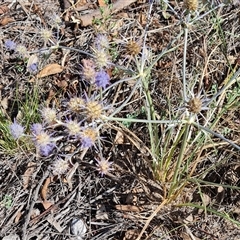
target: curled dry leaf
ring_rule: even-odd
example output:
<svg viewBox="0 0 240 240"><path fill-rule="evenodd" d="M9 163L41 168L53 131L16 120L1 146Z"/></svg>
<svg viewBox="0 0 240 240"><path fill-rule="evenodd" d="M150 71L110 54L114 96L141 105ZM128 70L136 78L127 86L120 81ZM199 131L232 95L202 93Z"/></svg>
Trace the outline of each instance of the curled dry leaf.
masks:
<svg viewBox="0 0 240 240"><path fill-rule="evenodd" d="M48 177L45 181L43 186L41 190L41 196L44 201L48 200L47 199L47 195L48 187L51 182L53 182L53 177Z"/></svg>
<svg viewBox="0 0 240 240"><path fill-rule="evenodd" d="M29 162L27 166L27 168L25 172L24 171L23 180L23 188L26 189L27 189L28 185L29 185L30 179L35 169L36 163L32 162Z"/></svg>
<svg viewBox="0 0 240 240"><path fill-rule="evenodd" d="M57 64L53 63L55 64L49 64L44 67L37 75L38 78L42 78L47 76L52 75L59 73L61 73L63 71L63 67L61 65Z"/></svg>

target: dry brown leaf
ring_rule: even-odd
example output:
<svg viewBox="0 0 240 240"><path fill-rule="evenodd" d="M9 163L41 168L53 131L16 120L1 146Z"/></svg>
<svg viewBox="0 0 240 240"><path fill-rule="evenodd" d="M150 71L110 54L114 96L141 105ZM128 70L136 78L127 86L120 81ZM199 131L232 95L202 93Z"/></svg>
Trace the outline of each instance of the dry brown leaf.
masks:
<svg viewBox="0 0 240 240"><path fill-rule="evenodd" d="M35 169L36 163L32 162L29 162L27 166L27 168L25 172L24 171L23 180L23 186L24 190L27 189L28 185L29 185L30 179Z"/></svg>
<svg viewBox="0 0 240 240"><path fill-rule="evenodd" d="M106 5L105 0L98 0L99 6L101 7L105 7Z"/></svg>
<svg viewBox="0 0 240 240"><path fill-rule="evenodd" d="M15 19L13 18L8 17L4 17L4 18L0 20L0 25L4 26L8 24L8 23L15 22Z"/></svg>
<svg viewBox="0 0 240 240"><path fill-rule="evenodd" d="M38 78L42 78L47 76L52 75L59 73L61 73L63 71L63 67L61 65L57 64L53 63L55 64L49 64L44 67L37 75Z"/></svg>
<svg viewBox="0 0 240 240"><path fill-rule="evenodd" d="M114 143L117 144L124 144L124 136L122 132L120 131L118 131L115 138Z"/></svg>
<svg viewBox="0 0 240 240"><path fill-rule="evenodd" d="M14 220L14 222L16 225L19 221L22 215L22 212L20 211L18 211Z"/></svg>
<svg viewBox="0 0 240 240"><path fill-rule="evenodd" d="M8 6L6 5L1 5L0 8L0 15L1 15L8 12L9 10Z"/></svg>
<svg viewBox="0 0 240 240"><path fill-rule="evenodd" d="M45 200L46 202L47 196L48 186L52 181L53 183L53 177L50 177L46 179L44 184L41 190L41 196L44 202Z"/></svg>
<svg viewBox="0 0 240 240"><path fill-rule="evenodd" d="M0 103L0 104L3 108L5 111L8 107L8 98L6 97L2 99Z"/></svg>
<svg viewBox="0 0 240 240"><path fill-rule="evenodd" d="M45 210L46 210L53 205L53 203L49 201L45 200L41 202L43 203L42 204Z"/></svg>
<svg viewBox="0 0 240 240"><path fill-rule="evenodd" d="M180 235L183 240L192 240L192 239L187 233L183 232L181 232Z"/></svg>

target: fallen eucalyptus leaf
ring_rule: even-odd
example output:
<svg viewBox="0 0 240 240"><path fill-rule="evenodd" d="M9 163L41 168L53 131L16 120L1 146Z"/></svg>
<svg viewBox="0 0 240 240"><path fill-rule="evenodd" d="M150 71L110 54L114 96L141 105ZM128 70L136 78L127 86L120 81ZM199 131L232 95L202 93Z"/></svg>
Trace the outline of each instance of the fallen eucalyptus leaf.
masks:
<svg viewBox="0 0 240 240"><path fill-rule="evenodd" d="M42 78L47 76L52 75L59 73L61 73L63 71L63 67L61 65L57 64L49 64L45 66L37 75L38 78Z"/></svg>

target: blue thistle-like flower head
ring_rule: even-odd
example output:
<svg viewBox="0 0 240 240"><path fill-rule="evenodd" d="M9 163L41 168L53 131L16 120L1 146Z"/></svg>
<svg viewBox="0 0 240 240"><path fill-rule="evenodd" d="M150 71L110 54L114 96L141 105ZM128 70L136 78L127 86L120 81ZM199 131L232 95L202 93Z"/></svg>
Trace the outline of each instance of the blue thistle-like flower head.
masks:
<svg viewBox="0 0 240 240"><path fill-rule="evenodd" d="M46 157L50 155L55 147L55 144L53 143L48 143L50 144L43 145L39 145L39 151L41 155L42 156Z"/></svg>
<svg viewBox="0 0 240 240"><path fill-rule="evenodd" d="M81 143L82 148L89 148L93 146L97 138L98 134L97 130L93 128L86 128L82 130L81 137Z"/></svg>
<svg viewBox="0 0 240 240"><path fill-rule="evenodd" d="M49 156L52 152L54 148L56 145L53 141L53 140L50 135L46 132L45 132L43 127L42 124L38 123L34 124L33 124L31 128L33 136L33 140L35 144L36 147L39 151L42 156Z"/></svg>
<svg viewBox="0 0 240 240"><path fill-rule="evenodd" d="M100 70L100 71L96 73L95 79L95 83L97 86L97 87L105 89L110 82L110 77L104 70Z"/></svg>
<svg viewBox="0 0 240 240"><path fill-rule="evenodd" d="M38 69L38 63L36 62L34 63L32 63L28 68L29 72L32 73L36 73Z"/></svg>
<svg viewBox="0 0 240 240"><path fill-rule="evenodd" d="M16 120L17 119L14 119L14 123L13 123L9 126L10 130L10 132L12 136L15 140L19 138L24 135L24 127L17 123Z"/></svg>
<svg viewBox="0 0 240 240"><path fill-rule="evenodd" d="M17 45L16 44L14 41L8 39L8 40L5 41L5 48L10 51L13 50L14 51L15 50Z"/></svg>

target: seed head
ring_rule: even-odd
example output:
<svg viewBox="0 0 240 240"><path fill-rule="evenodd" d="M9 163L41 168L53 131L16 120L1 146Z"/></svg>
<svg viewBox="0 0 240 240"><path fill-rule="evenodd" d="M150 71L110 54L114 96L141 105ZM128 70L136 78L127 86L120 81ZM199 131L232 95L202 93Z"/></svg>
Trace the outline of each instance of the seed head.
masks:
<svg viewBox="0 0 240 240"><path fill-rule="evenodd" d="M108 66L109 64L109 56L105 49L103 48L99 48L101 49L95 49L94 52L95 57L95 61L98 67L101 69Z"/></svg>
<svg viewBox="0 0 240 240"><path fill-rule="evenodd" d="M62 22L62 21L59 15L55 14L54 14L51 19L52 20L51 23L52 23L54 27L59 27L59 26Z"/></svg>
<svg viewBox="0 0 240 240"><path fill-rule="evenodd" d="M79 123L75 120L67 120L67 123L66 121L65 125L67 128L68 132L70 136L76 136L80 134L81 128Z"/></svg>
<svg viewBox="0 0 240 240"><path fill-rule="evenodd" d="M40 153L42 156L46 156L50 155L50 154L53 150L55 146L55 144L49 134L48 135L46 131L45 133L43 126L39 123L35 123L37 124L33 124L31 128L33 137L33 140Z"/></svg>
<svg viewBox="0 0 240 240"><path fill-rule="evenodd" d="M87 116L92 120L99 119L101 116L103 111L103 107L102 106L99 102L90 100L88 100L86 104Z"/></svg>
<svg viewBox="0 0 240 240"><path fill-rule="evenodd" d="M41 34L40 32L41 36L46 43L52 36L52 31L51 31L47 29L42 29Z"/></svg>
<svg viewBox="0 0 240 240"><path fill-rule="evenodd" d="M29 54L26 47L22 45L18 45L16 48L16 50L20 56L24 58L28 58Z"/></svg>
<svg viewBox="0 0 240 240"><path fill-rule="evenodd" d="M82 110L85 105L85 103L84 99L78 97L74 97L70 99L68 103L68 105L71 111L78 113Z"/></svg>
<svg viewBox="0 0 240 240"><path fill-rule="evenodd" d="M15 121L17 120L15 119L14 118L14 123L13 123L9 126L10 130L10 132L12 136L15 140L19 138L24 135L24 127L23 127Z"/></svg>
<svg viewBox="0 0 240 240"><path fill-rule="evenodd" d="M89 59L82 59L81 61L83 68L82 67L83 73L83 75L85 79L90 81L91 83L94 78L96 74L95 67L95 62L94 64L93 60Z"/></svg>
<svg viewBox="0 0 240 240"><path fill-rule="evenodd" d="M57 117L57 115L56 110L48 107L44 107L41 112L41 113L43 120L49 124L50 124L56 121Z"/></svg>
<svg viewBox="0 0 240 240"><path fill-rule="evenodd" d="M196 97L195 97L191 99L190 99L188 103L188 107L187 105L189 111L195 114L198 114L202 109L202 102L200 98Z"/></svg>
<svg viewBox="0 0 240 240"><path fill-rule="evenodd" d="M109 42L107 36L102 34L100 34L96 37L95 41L94 46L95 44L95 48L100 49L109 49Z"/></svg>
<svg viewBox="0 0 240 240"><path fill-rule="evenodd" d="M136 42L135 41L132 41L128 42L126 47L129 54L133 56L135 56L139 54L141 50L141 49L140 45Z"/></svg>
<svg viewBox="0 0 240 240"><path fill-rule="evenodd" d="M184 0L184 5L185 9L189 10L190 11L196 11L198 7L198 0Z"/></svg>

